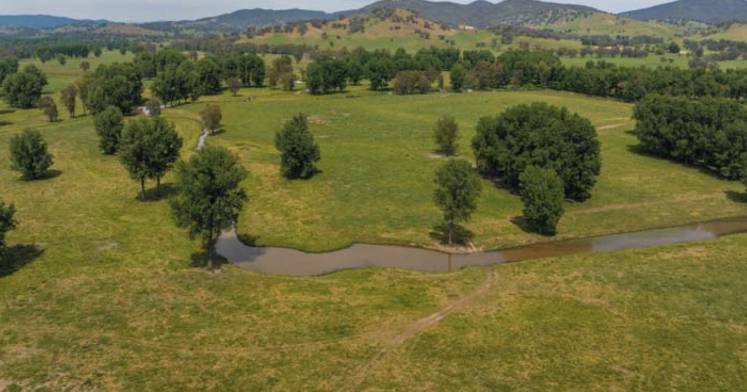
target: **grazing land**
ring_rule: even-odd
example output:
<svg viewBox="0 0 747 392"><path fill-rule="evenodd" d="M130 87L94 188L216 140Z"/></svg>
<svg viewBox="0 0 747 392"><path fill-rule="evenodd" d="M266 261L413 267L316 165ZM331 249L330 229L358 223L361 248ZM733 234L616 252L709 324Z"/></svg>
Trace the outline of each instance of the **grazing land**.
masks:
<svg viewBox="0 0 747 392"><path fill-rule="evenodd" d="M16 204L18 227L7 235L9 257L0 264L0 390L435 390L737 390L747 384L747 314L745 310L747 234L712 241L621 252L566 257L433 274L393 269L366 269L300 278L256 274L229 264L214 272L205 270L205 246L176 226L168 200L176 194L174 174L166 175L158 192L150 180L144 202L139 197L139 182L130 178L117 157L102 155L91 115L69 116L60 103L60 121L50 123L41 109L15 109L0 103L0 200ZM273 88L239 88L235 95L227 90L162 110L184 140L181 157L190 158L204 129L199 113L209 104L221 108L222 126L206 143L233 151L250 174L242 185L250 197L237 226L241 239L251 245L290 247L314 253L338 249L357 242L403 245L467 252L663 227L747 214L744 184L640 152L634 133L633 104L559 91L525 88L402 96L388 90L372 92L366 82L337 93L314 96L293 80L294 92ZM588 202L568 202L556 236L551 238L526 231L521 224L521 197L489 179L481 178L482 192L471 220L461 230L469 241L449 248L440 239L442 217L433 200L434 172L446 159L435 152L433 129L441 116L452 116L460 126L457 157L474 163L471 141L479 118L499 115L511 106L538 102L561 106L589 119L598 130L603 170ZM372 19L366 33L322 36L323 31L259 36L256 42L414 50L453 40L459 49L483 48L501 35L452 29L426 38L401 33ZM305 113L321 153L317 174L307 181L283 179L274 134L297 113ZM52 170L40 181L25 181L8 166L10 139L28 127L40 131L55 158ZM60 102L60 91L83 75L78 58L66 62L22 60L39 66L50 81L44 92ZM510 45L555 48L580 42L518 36ZM133 60L134 55L105 50L101 57L90 56L91 72L99 65ZM642 29L642 34L657 34L656 24L630 21L603 34ZM641 59L614 58L625 66L665 64L654 55ZM687 68L688 57L667 53L667 63ZM563 58L566 64L583 64L588 58ZM308 57L293 64L297 73L309 63ZM151 80L145 80L144 97L152 97ZM565 29L592 29L577 21ZM744 60L735 60L730 66L743 67ZM600 30L600 20L586 21ZM263 56L268 65L276 54Z"/></svg>

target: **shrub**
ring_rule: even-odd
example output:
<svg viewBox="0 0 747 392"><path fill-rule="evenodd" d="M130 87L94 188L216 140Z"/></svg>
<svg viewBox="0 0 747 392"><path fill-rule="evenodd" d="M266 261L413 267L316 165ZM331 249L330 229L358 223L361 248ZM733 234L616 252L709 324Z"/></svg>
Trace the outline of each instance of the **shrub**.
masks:
<svg viewBox="0 0 747 392"><path fill-rule="evenodd" d="M564 186L562 181L555 171L551 169L542 169L535 166L530 166L520 175L520 193L524 208L523 213L529 228L545 235L556 235L558 223L564 213L563 205L564 197Z"/></svg>
<svg viewBox="0 0 747 392"><path fill-rule="evenodd" d="M212 133L220 129L220 125L222 118L222 113L220 107L217 105L208 105L200 112L200 116L202 121L203 127Z"/></svg>
<svg viewBox="0 0 747 392"><path fill-rule="evenodd" d="M37 105L41 96L43 89L47 84L47 80L44 74L34 65L27 65L22 71L8 75L2 83L3 95L8 104L13 107L26 109L31 108Z"/></svg>
<svg viewBox="0 0 747 392"><path fill-rule="evenodd" d="M453 117L445 116L438 120L436 127L434 130L434 138L438 148L438 152L448 156L454 155L458 148L457 142L458 136L458 125Z"/></svg>
<svg viewBox="0 0 747 392"><path fill-rule="evenodd" d="M555 170L564 183L566 197L579 201L588 199L601 169L600 146L595 129L589 120L569 112L564 108L559 108L543 103L536 103L529 105L519 105L509 109L497 117L481 119L477 127L477 133L472 143L479 171L484 174L499 177L509 186L515 188L519 185L519 176L528 167L532 165Z"/></svg>
<svg viewBox="0 0 747 392"><path fill-rule="evenodd" d="M38 179L42 177L53 164L53 157L48 151L47 144L40 133L36 130L26 129L22 133L11 138L10 145L11 165L11 169L21 172L26 179Z"/></svg>
<svg viewBox="0 0 747 392"><path fill-rule="evenodd" d="M414 94L425 94L431 90L431 81L425 71L399 71L395 77L394 88L395 93L399 95Z"/></svg>
<svg viewBox="0 0 747 392"><path fill-rule="evenodd" d="M100 138L99 147L104 154L111 155L117 152L120 139L123 127L123 115L119 108L115 106L110 106L102 111L94 115L94 127Z"/></svg>
<svg viewBox="0 0 747 392"><path fill-rule="evenodd" d="M320 152L319 148L315 143L313 135L308 131L308 121L305 115L299 114L285 124L281 130L276 134L275 141L276 147L281 154L281 169L284 176L290 179L304 178L311 178L316 172L315 162L320 161Z"/></svg>

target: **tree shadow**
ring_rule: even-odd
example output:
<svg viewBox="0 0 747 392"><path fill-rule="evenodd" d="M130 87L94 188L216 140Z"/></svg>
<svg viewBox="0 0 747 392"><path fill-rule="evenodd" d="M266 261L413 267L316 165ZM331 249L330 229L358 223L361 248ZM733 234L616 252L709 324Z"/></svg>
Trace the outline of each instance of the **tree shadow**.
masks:
<svg viewBox="0 0 747 392"><path fill-rule="evenodd" d="M171 183L162 183L159 187L149 188L151 189L146 189L144 198L138 193L137 200L145 202L155 202L170 198L172 196L177 193L177 189L175 185Z"/></svg>
<svg viewBox="0 0 747 392"><path fill-rule="evenodd" d="M10 114L15 113L15 110L13 109L0 109L0 115Z"/></svg>
<svg viewBox="0 0 747 392"><path fill-rule="evenodd" d="M12 122L3 120L0 120L0 127L11 125L13 124Z"/></svg>
<svg viewBox="0 0 747 392"><path fill-rule="evenodd" d="M543 233L535 229L530 223L524 216L519 216L511 218L511 222L518 227L524 232L528 234L534 234L549 238L555 237L556 234Z"/></svg>
<svg viewBox="0 0 747 392"><path fill-rule="evenodd" d="M217 136L225 133L226 132L225 129L222 128L215 131L210 132L209 135L210 136Z"/></svg>
<svg viewBox="0 0 747 392"><path fill-rule="evenodd" d="M654 153L650 152L642 147L642 146L638 144L636 145L631 145L627 146L627 150L632 153L654 159L666 161L672 164L681 166L690 169L696 170L704 174L721 179L730 180L717 172L713 170L693 164L676 160L672 158L658 155Z"/></svg>
<svg viewBox="0 0 747 392"><path fill-rule="evenodd" d="M208 268L208 255L207 251L203 251L194 253L191 256L190 261L191 259L190 266L194 268ZM216 270L221 269L223 265L229 264L227 260L213 251L213 268Z"/></svg>
<svg viewBox="0 0 747 392"><path fill-rule="evenodd" d="M59 170L51 169L44 172L41 176L34 178L24 175L20 176L20 180L28 182L37 181L44 181L53 179L60 176L63 173Z"/></svg>
<svg viewBox="0 0 747 392"><path fill-rule="evenodd" d="M731 201L741 203L747 203L747 193L743 192L740 192L728 190L726 192L725 190L726 197Z"/></svg>
<svg viewBox="0 0 747 392"><path fill-rule="evenodd" d="M16 245L5 250L4 253L0 254L0 277L3 277L11 275L32 262L43 254L44 251L35 245Z"/></svg>
<svg viewBox="0 0 747 392"><path fill-rule="evenodd" d="M475 234L471 231L461 225L454 225L452 239L452 243L456 245L469 245ZM429 234L432 239L442 244L448 244L448 225L443 223L433 227L432 231Z"/></svg>
<svg viewBox="0 0 747 392"><path fill-rule="evenodd" d="M241 243L247 246L252 247L256 247L257 241L258 241L260 237L249 234L238 234L237 238L238 238Z"/></svg>

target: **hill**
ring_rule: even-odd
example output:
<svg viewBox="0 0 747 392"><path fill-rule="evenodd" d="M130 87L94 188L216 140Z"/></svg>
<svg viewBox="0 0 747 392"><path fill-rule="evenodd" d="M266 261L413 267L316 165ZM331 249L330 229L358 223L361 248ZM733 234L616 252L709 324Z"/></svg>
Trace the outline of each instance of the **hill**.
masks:
<svg viewBox="0 0 747 392"><path fill-rule="evenodd" d="M551 23L566 18L590 14L598 11L590 7L576 5L558 4L532 0L508 0L495 4L486 1L480 0L467 4L462 4L447 2L435 2L423 0L382 0L356 11L349 11L343 14L369 12L375 9L388 8L398 8L410 10L426 18L453 25L463 24L481 28L486 28L501 25L517 25Z"/></svg>
<svg viewBox="0 0 747 392"><path fill-rule="evenodd" d="M679 33L683 33L686 27L658 21L644 21L623 17L602 12L593 12L595 13L566 18L545 24L531 24L529 27L540 29L547 29L562 33L572 34L577 36L596 35L605 35L613 37L618 36L651 36L672 39Z"/></svg>
<svg viewBox="0 0 747 392"><path fill-rule="evenodd" d="M716 24L733 21L747 21L747 0L681 0L640 10L631 11L621 14L623 16L641 20L685 21L690 20L699 21L712 24Z"/></svg>
<svg viewBox="0 0 747 392"><path fill-rule="evenodd" d="M279 10L273 10L256 8L240 10L234 12L192 21L159 22L147 23L140 25L146 29L163 30L185 30L208 31L242 31L252 27L258 27L278 25L306 20L321 20L333 18L335 16L325 12L299 9Z"/></svg>
<svg viewBox="0 0 747 392"><path fill-rule="evenodd" d="M290 23L283 28L271 27L254 30L249 41L259 44L305 44L313 47L336 49L343 47L351 49L361 47L369 49L396 49L401 47L411 51L432 46L445 47L452 45L465 49L476 48L478 44L487 46L495 36L490 31L457 29L447 24L433 21L420 16L412 11L400 9L376 9L369 15L342 16L332 20L328 20Z"/></svg>
<svg viewBox="0 0 747 392"><path fill-rule="evenodd" d="M45 15L0 15L0 26L40 29L44 29L55 28L67 25L94 25L108 22L105 20L81 20L64 17Z"/></svg>

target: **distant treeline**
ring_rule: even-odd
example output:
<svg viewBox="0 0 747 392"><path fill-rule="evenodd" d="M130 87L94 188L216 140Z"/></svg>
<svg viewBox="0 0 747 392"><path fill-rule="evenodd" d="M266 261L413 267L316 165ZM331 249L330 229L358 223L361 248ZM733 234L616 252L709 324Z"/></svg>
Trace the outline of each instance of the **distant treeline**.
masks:
<svg viewBox="0 0 747 392"><path fill-rule="evenodd" d="M139 46L133 42L125 39L97 39L47 38L38 38L28 39L22 38L10 39L0 40L0 57L13 57L19 59L37 58L44 62L48 61L62 55L62 56L78 58L87 58L92 54L98 56L105 50L135 51Z"/></svg>

